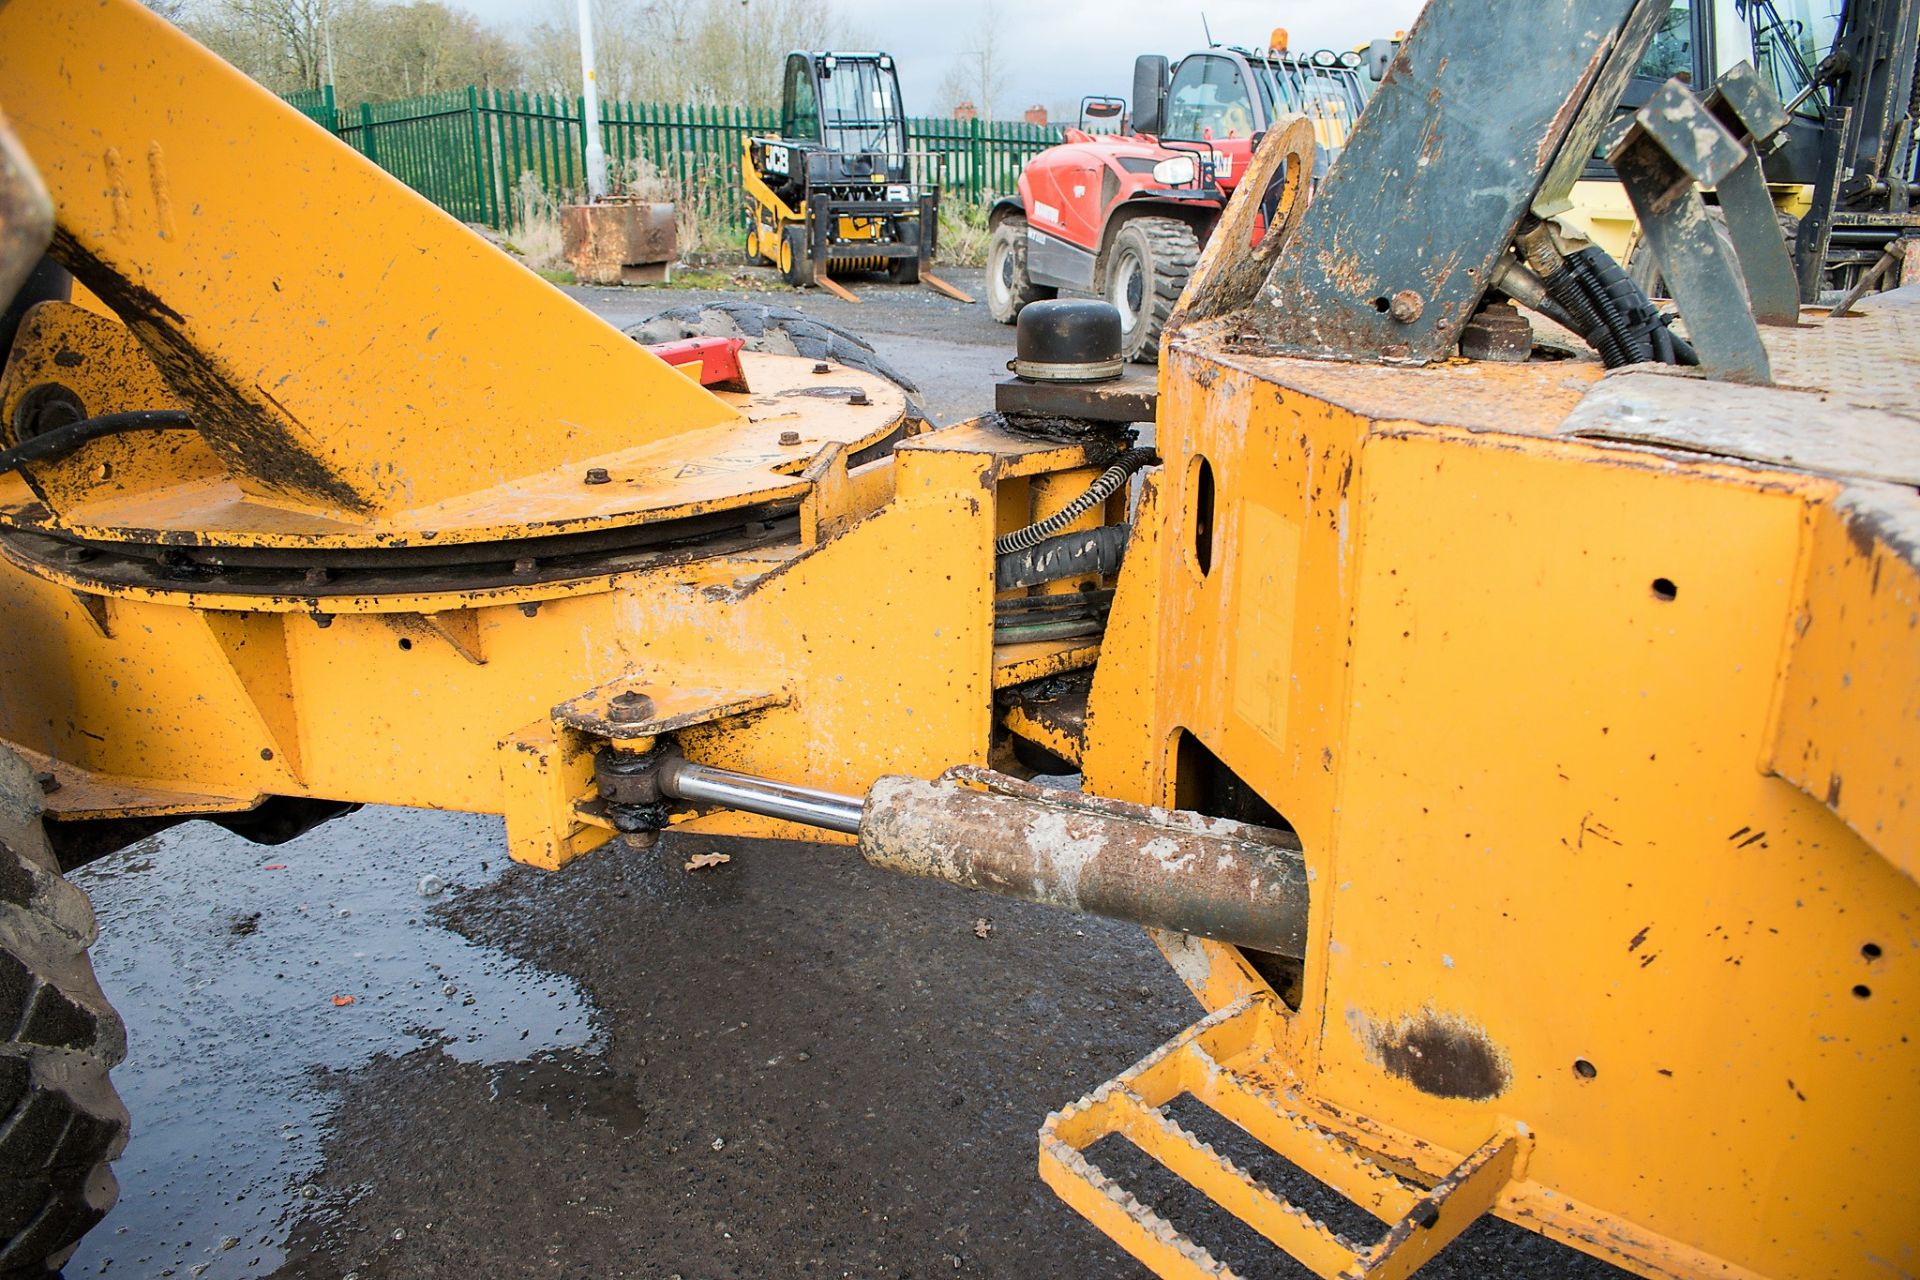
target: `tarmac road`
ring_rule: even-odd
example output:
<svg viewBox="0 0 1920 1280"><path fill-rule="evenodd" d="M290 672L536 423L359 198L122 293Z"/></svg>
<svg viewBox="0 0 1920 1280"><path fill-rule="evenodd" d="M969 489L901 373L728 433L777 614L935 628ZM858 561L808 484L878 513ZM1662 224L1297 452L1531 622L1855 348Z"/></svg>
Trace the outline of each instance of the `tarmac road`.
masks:
<svg viewBox="0 0 1920 1280"><path fill-rule="evenodd" d="M921 286L892 286L876 275L872 284L853 277L847 282L861 302L851 304L818 290L794 291L782 285L774 272L762 271L768 292L571 287L566 291L612 322L625 328L665 308L719 300L752 300L799 307L811 315L856 332L917 383L931 416L944 425L992 409L992 381L1008 376L1005 365L1012 356L1013 330L990 319L983 300L969 307ZM942 277L977 298L984 298L984 275L979 269L943 269Z"/></svg>
<svg viewBox="0 0 1920 1280"><path fill-rule="evenodd" d="M1035 1132L1046 1114L1129 1066L1200 1013L1138 930L874 873L843 848L668 838L648 854L606 849L555 875L507 865L497 819L372 808L268 850L201 823L176 828L77 872L104 925L94 961L129 1025L131 1057L115 1076L136 1120L118 1207L69 1265L68 1276L445 1278L540 1276L714 1280L772 1277L1144 1277L1144 1272L1052 1196L1035 1176ZM983 315L920 290L870 285L860 307L810 294L777 298L862 331L924 388L943 421L986 407L1011 336ZM1425 1275L1584 1279L1625 1274L1498 1222L1478 1225ZM1133 1187L1247 1277L1306 1277L1237 1225L1103 1148ZM576 290L591 306L621 323L710 294ZM1290 1170L1271 1156L1241 1160L1284 1190ZM717 850L732 861L687 872L687 855Z"/></svg>

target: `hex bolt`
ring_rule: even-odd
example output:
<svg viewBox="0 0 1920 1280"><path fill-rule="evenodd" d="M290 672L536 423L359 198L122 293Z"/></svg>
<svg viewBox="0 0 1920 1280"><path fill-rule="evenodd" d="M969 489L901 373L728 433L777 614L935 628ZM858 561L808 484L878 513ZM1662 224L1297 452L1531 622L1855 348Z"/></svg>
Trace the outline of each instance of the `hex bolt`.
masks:
<svg viewBox="0 0 1920 1280"><path fill-rule="evenodd" d="M787 430L780 433L778 443L783 446L795 446L800 444L801 440L800 432L793 430Z"/></svg>
<svg viewBox="0 0 1920 1280"><path fill-rule="evenodd" d="M626 691L615 695L609 700L608 723L627 725L643 723L653 714L655 707L654 700L647 694L635 691Z"/></svg>
<svg viewBox="0 0 1920 1280"><path fill-rule="evenodd" d="M610 482L610 476L606 468L595 467L587 469L583 482L589 485L602 485Z"/></svg>
<svg viewBox="0 0 1920 1280"><path fill-rule="evenodd" d="M848 404L854 406L865 406L871 403L870 399L864 389L855 388L848 397Z"/></svg>
<svg viewBox="0 0 1920 1280"><path fill-rule="evenodd" d="M816 375L823 375L830 372L830 364L824 361L814 363L812 373Z"/></svg>
<svg viewBox="0 0 1920 1280"><path fill-rule="evenodd" d="M518 557L514 562L512 572L517 576L528 576L533 574L538 566L537 560L532 556Z"/></svg>
<svg viewBox="0 0 1920 1280"><path fill-rule="evenodd" d="M1388 312L1394 320L1403 324L1410 324L1420 317L1424 309L1424 301L1419 294L1411 290L1402 290L1393 295Z"/></svg>

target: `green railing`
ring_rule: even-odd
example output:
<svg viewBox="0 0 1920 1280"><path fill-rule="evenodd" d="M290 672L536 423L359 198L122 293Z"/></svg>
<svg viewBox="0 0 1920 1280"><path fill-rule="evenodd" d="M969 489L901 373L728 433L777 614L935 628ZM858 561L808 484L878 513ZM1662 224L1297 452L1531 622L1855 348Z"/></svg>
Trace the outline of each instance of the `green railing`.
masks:
<svg viewBox="0 0 1920 1280"><path fill-rule="evenodd" d="M300 90L284 95L285 101L315 121L332 129L337 122L338 114L333 86L329 84L316 89Z"/></svg>
<svg viewBox="0 0 1920 1280"><path fill-rule="evenodd" d="M518 222L523 179L552 198L567 199L585 189L583 107L579 99L470 88L337 112L330 87L290 95L288 101L427 198L460 219L504 229ZM738 169L742 138L776 131L778 114L770 109L611 102L602 104L602 139L615 179L650 179L671 198L745 227ZM948 197L978 203L1013 191L1021 168L1030 156L1061 140L1059 129L1022 123L918 118L909 121L909 143L921 181L939 182Z"/></svg>

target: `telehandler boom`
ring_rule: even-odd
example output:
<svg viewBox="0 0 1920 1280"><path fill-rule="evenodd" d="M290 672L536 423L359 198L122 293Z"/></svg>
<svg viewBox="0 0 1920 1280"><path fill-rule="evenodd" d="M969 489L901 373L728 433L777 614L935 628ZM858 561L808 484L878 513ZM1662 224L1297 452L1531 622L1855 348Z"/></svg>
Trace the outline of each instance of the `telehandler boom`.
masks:
<svg viewBox="0 0 1920 1280"><path fill-rule="evenodd" d="M122 1034L85 965L93 922L59 866L193 815L278 838L358 802L503 813L512 856L554 870L581 856L643 858L662 828L841 840L879 866L1142 922L1205 1012L1158 1051L1045 1122L1038 1170L1066 1201L1165 1278L1233 1274L1089 1154L1105 1138L1128 1141L1319 1276L1406 1277L1483 1215L1494 1214L1650 1277L1870 1277L1920 1272L1910 1188L1920 1173L1920 289L1870 296L1844 321L1811 309L1762 326L1748 296L1787 251L1774 221L1728 216L1731 252L1704 214L1784 108L1738 66L1705 99L1676 77L1616 127L1613 106L1666 7L1663 0L1431 0L1310 207L1292 184L1256 248L1254 193L1301 163L1310 127L1270 129L1169 324L1154 405L1134 383L1003 383L1000 413L922 433L893 382L831 362L745 353L710 385L599 321L130 0L0 4L0 285L25 279L43 247L111 312L52 297L22 309L0 384L1 927L10 1028L0 1043L0 1270L53 1271L109 1203L126 1121L106 1079ZM1551 216L1598 147L1621 177L1679 308L1678 326ZM1356 1240L1262 1184L1186 1126L1174 1104L1204 1106L1378 1221ZM1509 298L1572 321L1601 354L1541 338ZM1036 752L1082 771L1077 794L1012 777ZM1108 331L1069 307L1062 342ZM1127 423L1152 417L1155 454L1132 447Z"/></svg>

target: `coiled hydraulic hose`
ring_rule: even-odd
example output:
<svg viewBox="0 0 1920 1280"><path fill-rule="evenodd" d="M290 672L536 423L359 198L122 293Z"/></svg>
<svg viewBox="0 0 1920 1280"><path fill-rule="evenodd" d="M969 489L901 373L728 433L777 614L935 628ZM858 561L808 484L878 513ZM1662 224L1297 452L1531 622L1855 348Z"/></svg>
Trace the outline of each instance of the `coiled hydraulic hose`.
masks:
<svg viewBox="0 0 1920 1280"><path fill-rule="evenodd" d="M95 439L138 431L180 429L192 426L190 416L182 411L148 410L107 414L78 421L37 434L14 446L0 452L0 474L16 471L23 466L63 457Z"/></svg>
<svg viewBox="0 0 1920 1280"><path fill-rule="evenodd" d="M1024 551L1061 532L1117 492L1135 472L1157 460L1157 453L1152 448L1131 448L1122 452L1084 492L1051 517L1000 537L995 542L996 555Z"/></svg>
<svg viewBox="0 0 1920 1280"><path fill-rule="evenodd" d="M1596 348L1608 368L1654 361L1687 365L1699 363L1692 347L1668 329L1668 319L1605 251L1594 246L1564 255L1555 247L1544 223L1536 222L1522 231L1515 241L1527 268L1539 278L1549 298L1577 322L1576 329Z"/></svg>

